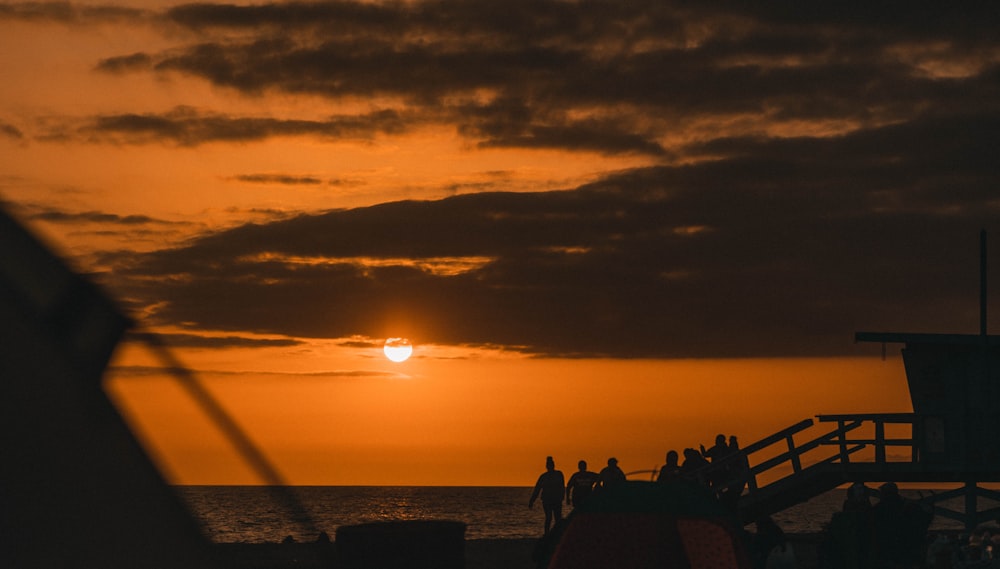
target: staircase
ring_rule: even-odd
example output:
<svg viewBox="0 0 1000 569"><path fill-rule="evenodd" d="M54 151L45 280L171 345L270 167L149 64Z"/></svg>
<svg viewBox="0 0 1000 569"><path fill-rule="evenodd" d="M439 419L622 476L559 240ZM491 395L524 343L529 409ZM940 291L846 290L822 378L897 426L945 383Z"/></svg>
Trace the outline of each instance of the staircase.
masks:
<svg viewBox="0 0 1000 569"><path fill-rule="evenodd" d="M977 497L1000 501L1000 492L978 487L980 482L1000 482L1000 469L997 464L960 465L921 459L920 445L922 430L921 416L913 413L821 415L790 426L696 472L696 477L703 481L723 478L720 488L732 483L746 482L745 489L735 503L739 516L745 524L783 510L851 482L878 483L884 482L955 483L965 487L922 498L922 502L933 508L936 514L962 521L968 527L997 518L1000 507L978 512ZM965 512L942 508L940 501L965 496ZM893 430L910 431L906 438L886 438L886 425L901 425ZM749 469L738 475L740 464L749 464Z"/></svg>

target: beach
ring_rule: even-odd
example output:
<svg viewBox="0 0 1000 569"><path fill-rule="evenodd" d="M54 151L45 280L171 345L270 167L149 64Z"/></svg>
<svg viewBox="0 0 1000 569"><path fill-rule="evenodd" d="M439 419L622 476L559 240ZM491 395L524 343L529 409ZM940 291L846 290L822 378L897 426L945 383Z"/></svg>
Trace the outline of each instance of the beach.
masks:
<svg viewBox="0 0 1000 569"><path fill-rule="evenodd" d="M213 556L220 566L226 569L316 569L345 566L339 561L335 543L229 543L212 545ZM532 552L538 539L532 538L511 539L478 539L466 540L464 551L466 569L533 569Z"/></svg>
<svg viewBox="0 0 1000 569"><path fill-rule="evenodd" d="M334 543L276 543L250 544L230 543L212 545L213 551L219 566L228 569L318 569L344 566L337 557ZM538 540L534 538L516 538L512 539L469 539L464 542L465 569L535 569L532 554ZM817 549L819 538L818 534L790 534L788 538L794 549L799 569L810 569L818 566Z"/></svg>

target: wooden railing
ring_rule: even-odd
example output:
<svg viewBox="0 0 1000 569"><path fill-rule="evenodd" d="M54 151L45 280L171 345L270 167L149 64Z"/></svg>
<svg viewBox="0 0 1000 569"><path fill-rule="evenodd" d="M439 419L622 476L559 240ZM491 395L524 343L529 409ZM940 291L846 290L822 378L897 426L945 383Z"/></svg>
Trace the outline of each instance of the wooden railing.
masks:
<svg viewBox="0 0 1000 569"><path fill-rule="evenodd" d="M739 482L738 475L746 476L747 492L752 495L763 488L779 484L789 484L804 472L839 463L849 468L851 464L886 464L888 447L909 447L913 463L919 461L919 451L916 415L909 413L888 414L862 414L818 415L817 420L821 423L836 423L836 428L797 444L794 438L816 425L812 419L807 419L779 431L695 472L696 479L703 481L719 478L719 471L727 471L726 482L721 482L720 487ZM911 424L911 436L907 438L885 438L885 428L887 424ZM833 455L809 460L804 455L820 448L834 446L840 450ZM780 469L790 467L791 472L761 485L757 482L765 472L775 474ZM874 449L874 461L851 461L852 455L867 448ZM851 437L853 433L867 424L874 427L874 434L871 438ZM782 445L777 454L754 463L753 458L769 448L772 453L774 445ZM736 466L744 462L750 464L749 472L741 472Z"/></svg>
<svg viewBox="0 0 1000 569"><path fill-rule="evenodd" d="M875 464L883 464L887 462L887 447L910 447L910 462L915 463L919 461L919 448L917 430L919 424L916 420L917 415L910 413L892 413L890 414L859 414L837 415L817 415L818 420L822 422L837 422L839 431L852 424L859 426L864 422L871 421L874 425L874 437L870 439L850 439L846 437L846 429L835 441L825 444L838 444L841 450L841 463L850 464L849 453L845 452L849 444L874 445ZM910 438L894 439L886 439L885 434L885 424L907 424L911 426L911 434Z"/></svg>
<svg viewBox="0 0 1000 569"><path fill-rule="evenodd" d="M995 521L1000 512L1000 507L979 511L977 499L1000 501L1000 491L979 487L979 482L1000 482L1000 463L974 463L955 466L940 462L940 457L921 456L925 434L921 415L910 413L852 414L818 415L815 421L808 419L779 431L693 473L702 482L712 480L728 503L733 505L745 524L833 489L846 482L893 481L959 483L962 487L921 497L918 503L938 515L960 521L970 530L987 521ZM889 438L886 434L889 425L909 426L909 436ZM951 509L946 501L964 498L964 511ZM827 449L819 456L806 454L818 449ZM905 449L909 453L893 453L893 449ZM868 449L868 453L858 457L857 452ZM727 494L741 488L741 495ZM767 477L766 483L760 484L763 475ZM821 432L818 436L808 436L813 432ZM796 439L808 438L799 444Z"/></svg>

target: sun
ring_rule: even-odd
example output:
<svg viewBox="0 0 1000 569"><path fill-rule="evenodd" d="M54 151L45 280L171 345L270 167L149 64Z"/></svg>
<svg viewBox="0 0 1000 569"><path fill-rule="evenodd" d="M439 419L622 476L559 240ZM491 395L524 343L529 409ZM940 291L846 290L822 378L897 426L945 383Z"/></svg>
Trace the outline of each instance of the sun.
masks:
<svg viewBox="0 0 1000 569"><path fill-rule="evenodd" d="M388 338L385 342L383 350L387 358L394 362L402 362L406 360L412 355L413 347L410 341L405 338Z"/></svg>

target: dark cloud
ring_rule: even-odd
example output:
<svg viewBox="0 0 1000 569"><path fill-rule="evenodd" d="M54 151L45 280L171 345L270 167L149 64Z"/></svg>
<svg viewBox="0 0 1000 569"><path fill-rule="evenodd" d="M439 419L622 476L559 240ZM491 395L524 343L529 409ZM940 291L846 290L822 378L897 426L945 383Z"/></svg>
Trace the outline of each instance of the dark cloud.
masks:
<svg viewBox="0 0 1000 569"><path fill-rule="evenodd" d="M332 117L325 121L279 119L264 117L236 117L218 113L205 112L189 107L178 107L169 112L137 114L133 113L100 116L76 128L78 135L90 140L123 143L170 143L188 146L214 142L250 142L277 136L314 136L322 138L368 140L381 133L399 134L410 128L407 119L392 111L378 111L365 115Z"/></svg>
<svg viewBox="0 0 1000 569"><path fill-rule="evenodd" d="M810 6L797 3L566 2L527 0L495 3L439 1L386 3L304 2L181 5L158 14L171 45L159 51L115 54L97 63L97 70L115 73L181 74L245 96L319 96L335 102L379 101L359 112L315 120L233 114L183 106L167 112L120 112L74 124L53 122L47 138L119 143L243 143L281 136L363 141L429 127L450 126L474 148L540 148L647 157L651 166L611 173L565 192L507 193L502 179L445 181L443 192L478 191L438 201L407 201L250 224L205 236L178 249L105 257L116 272L101 276L125 297L157 308L159 323L228 331L251 330L291 337L384 337L406 327L422 341L510 347L541 355L636 357L789 356L855 354L854 330L975 332L978 319L978 230L1000 233L996 133L1000 127L1000 12L992 4L928 7L916 3ZM0 17L26 18L36 4L5 5ZM304 178L277 174L257 181L291 183ZM58 20L58 4L37 8Z"/></svg>
<svg viewBox="0 0 1000 569"><path fill-rule="evenodd" d="M151 12L134 8L112 5L90 5L76 4L69 2L20 2L0 4L0 20L16 20L38 22L52 22L66 24L111 23L127 21L134 21L151 17Z"/></svg>
<svg viewBox="0 0 1000 569"><path fill-rule="evenodd" d="M407 376L399 373L364 370L335 370L311 372L294 372L240 371L205 369L197 369L149 366L117 366L111 365L108 370L112 377L162 377L166 374L181 377L187 377L193 374L198 377L233 377L241 379L251 375L255 377L266 376L275 376L289 378L359 379L368 378L386 378L393 379Z"/></svg>
<svg viewBox="0 0 1000 569"><path fill-rule="evenodd" d="M22 140L25 138L23 132L15 126L4 121L0 120L0 137L4 137L16 140Z"/></svg>
<svg viewBox="0 0 1000 569"><path fill-rule="evenodd" d="M148 255L114 277L130 296L166 302L158 316L168 323L309 337L385 336L400 324L428 342L507 346L533 353L569 356L664 357L806 356L866 353L852 343L855 330L976 333L978 318L978 234L982 227L1000 236L1000 201L995 198L997 150L990 142L998 117L935 117L831 138L787 140L762 138L720 139L705 149L719 158L690 165L650 167L620 172L574 190L527 194L479 193L426 202L409 201L293 218L264 225L248 225L203 238L187 247ZM435 258L479 259L464 271L433 271ZM993 296L1000 292L993 277Z"/></svg>
<svg viewBox="0 0 1000 569"><path fill-rule="evenodd" d="M30 219L55 223L75 224L84 223L95 223L109 225L137 226L151 224L165 224L174 223L142 215L121 215L97 211L75 212L70 212L59 210L47 209L43 211L32 213L27 217Z"/></svg>
<svg viewBox="0 0 1000 569"><path fill-rule="evenodd" d="M98 70L111 73L125 73L151 69L153 60L149 54L139 52L130 55L114 57L106 59L100 61L96 67Z"/></svg>
<svg viewBox="0 0 1000 569"><path fill-rule="evenodd" d="M97 68L117 73L150 70L186 74L251 95L273 92L319 95L333 99L387 97L404 101L406 107L318 122L217 115L124 115L99 118L87 131L101 138L117 133L125 143L164 137L186 145L215 141L243 141L290 135L361 138L377 133L397 134L421 124L452 125L479 147L551 148L676 159L686 140L711 138L716 129L691 132L692 127L709 121L764 135L765 124L838 122L847 130L909 120L931 109L996 109L999 12L994 7L931 8L903 3L892 6L816 9L787 4L762 6L727 3L698 4L674 2L504 2L502 6L439 0L412 3L288 2L241 6L205 3L176 6L161 14L162 22L195 33L196 39L156 53L139 52L101 60Z"/></svg>
<svg viewBox="0 0 1000 569"><path fill-rule="evenodd" d="M174 334L160 333L156 335L156 342L174 348L201 348L214 349L235 348L288 347L303 344L300 340L288 339L252 338L240 336L206 336L194 334ZM147 342L146 333L131 333L124 339L134 342Z"/></svg>
<svg viewBox="0 0 1000 569"><path fill-rule="evenodd" d="M321 179L310 176L299 176L283 174L245 174L236 176L233 179L242 182L264 184L296 185L318 185L324 183Z"/></svg>

